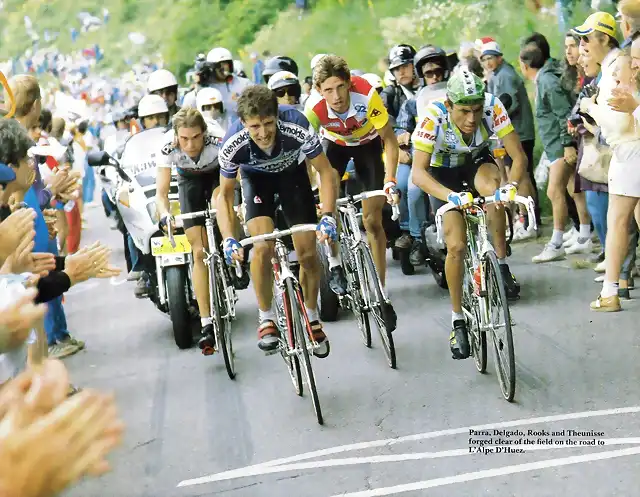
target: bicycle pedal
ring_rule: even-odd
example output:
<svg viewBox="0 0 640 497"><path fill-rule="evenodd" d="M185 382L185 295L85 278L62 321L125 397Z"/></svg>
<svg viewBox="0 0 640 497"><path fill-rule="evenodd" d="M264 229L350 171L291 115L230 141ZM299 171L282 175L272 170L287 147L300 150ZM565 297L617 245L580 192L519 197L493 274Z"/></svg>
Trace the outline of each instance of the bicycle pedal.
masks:
<svg viewBox="0 0 640 497"><path fill-rule="evenodd" d="M215 353L215 349L214 348L209 346L205 346L202 350L202 354L205 356L209 356L214 354Z"/></svg>

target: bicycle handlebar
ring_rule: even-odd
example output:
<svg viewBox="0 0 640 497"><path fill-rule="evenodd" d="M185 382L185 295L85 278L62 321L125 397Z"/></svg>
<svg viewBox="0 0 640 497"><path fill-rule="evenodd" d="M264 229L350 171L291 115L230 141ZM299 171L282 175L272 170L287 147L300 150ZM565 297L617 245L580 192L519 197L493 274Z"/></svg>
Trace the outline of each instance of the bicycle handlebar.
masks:
<svg viewBox="0 0 640 497"><path fill-rule="evenodd" d="M273 232L243 239L239 242L242 247L265 241L271 241L300 232L312 231L316 231L318 225L314 224L301 224L292 227L286 230L274 230Z"/></svg>
<svg viewBox="0 0 640 497"><path fill-rule="evenodd" d="M380 197L387 197L387 194L382 190L372 190L374 191L363 192L357 195L350 196L342 198L336 200L336 205L337 207L349 204L350 203L357 203L369 198ZM399 207L396 203L396 205L392 205L392 220L395 221L399 218Z"/></svg>
<svg viewBox="0 0 640 497"><path fill-rule="evenodd" d="M435 217L437 234L437 239L439 243L443 243L442 230L442 219L444 214L449 211L456 209L460 209L461 207L449 202L437 210ZM527 209L529 219L529 223L533 223L533 228L537 230L537 226L535 214L535 205L532 197L526 197L515 195L514 202L525 205ZM471 207L484 205L490 203L496 203L494 195L484 197L476 197L471 205L464 208L464 210L468 210ZM501 200L500 203L504 203Z"/></svg>
<svg viewBox="0 0 640 497"><path fill-rule="evenodd" d="M207 214L211 216L215 216L217 212L217 209L210 209L206 210L188 213L178 215L174 216L174 220L181 220L194 219L207 216Z"/></svg>

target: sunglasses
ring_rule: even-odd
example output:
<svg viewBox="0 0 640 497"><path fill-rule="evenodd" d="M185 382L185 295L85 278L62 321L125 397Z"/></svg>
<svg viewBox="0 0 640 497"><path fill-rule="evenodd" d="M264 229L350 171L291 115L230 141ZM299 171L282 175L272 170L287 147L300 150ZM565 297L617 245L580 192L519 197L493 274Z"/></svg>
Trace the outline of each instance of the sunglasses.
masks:
<svg viewBox="0 0 640 497"><path fill-rule="evenodd" d="M299 98L301 95L301 87L298 85L291 85L273 90L277 98L282 98L286 95L296 98Z"/></svg>
<svg viewBox="0 0 640 497"><path fill-rule="evenodd" d="M432 79L438 77L444 77L444 70L442 69L433 69L431 70L423 71L423 74L424 78L428 79Z"/></svg>

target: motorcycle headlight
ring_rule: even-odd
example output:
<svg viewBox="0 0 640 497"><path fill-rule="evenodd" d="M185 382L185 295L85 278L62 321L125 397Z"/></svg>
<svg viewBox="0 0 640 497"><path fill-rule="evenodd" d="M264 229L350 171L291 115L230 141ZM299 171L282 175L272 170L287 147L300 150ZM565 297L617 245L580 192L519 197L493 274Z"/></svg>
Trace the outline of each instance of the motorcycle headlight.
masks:
<svg viewBox="0 0 640 497"><path fill-rule="evenodd" d="M155 202L149 202L146 207L149 215L153 222L155 223L159 222L159 219L157 211L157 207Z"/></svg>

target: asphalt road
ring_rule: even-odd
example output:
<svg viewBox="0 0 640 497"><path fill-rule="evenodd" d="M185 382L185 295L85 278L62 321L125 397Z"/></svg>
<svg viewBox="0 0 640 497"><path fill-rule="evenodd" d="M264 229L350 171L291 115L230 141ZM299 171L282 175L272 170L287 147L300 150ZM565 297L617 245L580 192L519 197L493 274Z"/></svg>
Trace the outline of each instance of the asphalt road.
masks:
<svg viewBox="0 0 640 497"><path fill-rule="evenodd" d="M408 496L461 497L489 495L493 497L637 495L640 462L639 301L625 302L623 313L595 314L587 307L600 288L591 269L573 269L570 260L535 266L528 261L542 247L542 241L517 246L509 263L523 286L522 299L512 307L517 368L516 402L509 404L501 396L491 357L487 375L477 374L472 360L452 361L448 346L450 311L447 294L437 287L426 270L409 277L402 275L397 262L391 262L387 286L399 317L395 335L398 370L388 368L378 341L370 351L363 346L354 319L343 314L341 321L325 326L333 348L328 359L313 361L325 422L321 428L316 422L309 396L296 397L280 356L265 356L256 348L256 304L251 290L241 291L234 337L238 375L235 381L228 380L221 356L204 357L195 349L179 351L172 340L170 321L147 301L134 299L132 283L117 281L88 282L70 291L65 302L71 331L88 342L86 350L66 360L76 385L115 391L127 429L123 447L113 455L114 471L101 479L85 481L68 493L75 497L170 497L226 495L233 497L299 496L303 497L404 495ZM86 242L98 238L113 246L118 260L124 265L118 233L109 230L100 208L89 210L90 227L84 233ZM505 444L516 453L499 453L495 446ZM568 430L591 432L579 437Z"/></svg>

